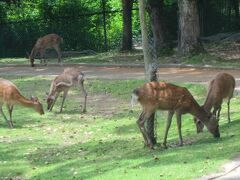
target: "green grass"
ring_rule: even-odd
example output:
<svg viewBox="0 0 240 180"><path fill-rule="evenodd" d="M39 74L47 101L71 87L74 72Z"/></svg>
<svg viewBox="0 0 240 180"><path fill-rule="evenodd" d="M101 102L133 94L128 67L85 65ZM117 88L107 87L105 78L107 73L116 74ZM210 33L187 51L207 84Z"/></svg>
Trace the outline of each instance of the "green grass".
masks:
<svg viewBox="0 0 240 180"><path fill-rule="evenodd" d="M174 120L168 138L169 149L164 149L160 147L155 150L150 150L143 147L143 139L136 124L136 120L140 112L140 106L136 106L132 111L129 106L131 90L141 85L143 81L136 80L126 81L118 81L92 80L87 82L87 88L91 102L88 103L88 113L82 114L79 108L79 102L82 101L77 88L71 90L65 104L63 113L58 113L60 102L57 103L52 112L45 112L45 116L40 116L31 109L23 108L18 106L14 107L13 116L15 128L10 130L3 119L0 120L0 179L12 179L16 178L31 179L165 179L169 180L184 179L190 179L194 177L198 177L210 172L217 170L220 165L240 153L240 143L239 139L240 133L240 116L238 112L239 106L239 97L237 96L232 99L231 111L232 123L227 124L226 103L223 106L220 123L221 138L219 140L215 139L206 130L201 134L196 134L192 118L190 115L183 115L183 126L182 131L185 144L183 147L177 147L178 137L176 125ZM49 88L50 84L50 78L36 77L26 77L20 78L10 77L6 77L14 82L25 96L36 95L43 101L46 92ZM110 116L105 116L104 112L100 113L96 113L94 108L96 95L107 94L108 98L114 99L119 98L119 104L112 104L106 99L105 104L96 104L99 106L104 106L108 107L115 106L119 108ZM203 102L206 91L204 87L200 85L188 84L181 84L190 90L199 102ZM159 112L157 115L157 136L158 142L162 142L163 138L166 116L166 112ZM45 108L47 104L43 103Z"/></svg>
<svg viewBox="0 0 240 180"><path fill-rule="evenodd" d="M112 51L103 53L99 53L91 55L74 55L71 57L63 57L62 59L64 63L79 63L98 64L139 64L143 63L143 56L141 51L135 50L136 51L128 52L120 52ZM15 64L23 64L27 65L31 63L30 62L29 59L25 58L0 58L0 65ZM57 57L53 58L47 58L49 64L56 64L57 62ZM39 64L40 60L39 59L35 59L35 64Z"/></svg>
<svg viewBox="0 0 240 180"><path fill-rule="evenodd" d="M98 64L102 65L115 64L143 64L143 57L142 53L138 52L126 53L112 52L108 52L106 53L101 53L94 55L85 55L69 57L63 57L63 62L66 63L70 63L91 64ZM175 55L171 56L159 57L158 62L160 64L173 64L177 62L178 64L189 65L211 66L218 67L240 67L238 59L232 59L226 60L207 53L204 53L195 55L187 56L182 57L184 56ZM18 65L30 65L30 63L28 59L24 58L0 58L0 66L3 65L15 64ZM49 64L56 64L57 62L57 58L49 58L48 61ZM35 64L39 64L41 60L37 59L36 58L35 63Z"/></svg>

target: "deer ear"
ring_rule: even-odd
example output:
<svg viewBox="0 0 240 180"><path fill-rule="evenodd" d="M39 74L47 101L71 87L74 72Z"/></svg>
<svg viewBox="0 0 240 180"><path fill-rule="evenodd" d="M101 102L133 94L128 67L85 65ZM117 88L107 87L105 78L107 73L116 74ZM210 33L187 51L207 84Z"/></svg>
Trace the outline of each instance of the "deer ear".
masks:
<svg viewBox="0 0 240 180"><path fill-rule="evenodd" d="M31 101L35 102L39 102L38 98L33 96L29 99L31 99Z"/></svg>

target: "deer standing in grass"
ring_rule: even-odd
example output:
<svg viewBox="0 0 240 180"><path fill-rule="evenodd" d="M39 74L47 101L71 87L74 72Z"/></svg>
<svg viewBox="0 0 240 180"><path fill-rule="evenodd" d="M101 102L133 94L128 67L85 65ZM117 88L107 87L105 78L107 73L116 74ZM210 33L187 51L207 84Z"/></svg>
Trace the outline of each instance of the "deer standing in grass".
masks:
<svg viewBox="0 0 240 180"><path fill-rule="evenodd" d="M84 75L81 71L80 68L75 68L65 68L63 73L62 74L57 76L52 82L51 84L50 91L47 95L47 108L50 112L51 111L60 93L63 92L63 96L60 112L62 112L63 105L66 98L68 92L70 88L74 85L79 84L81 90L84 96L84 99L83 112L86 112L86 108L87 94L86 90L84 88Z"/></svg>
<svg viewBox="0 0 240 180"><path fill-rule="evenodd" d="M179 145L181 146L183 143L181 129L181 118L182 114L189 113L199 118L203 124L205 124L208 129L216 138L220 137L219 129L218 127L218 123L212 114L205 111L196 101L191 94L186 88L163 82L151 82L143 84L143 86L134 90L132 96L132 103L134 100L138 100L142 107L142 112L137 122L144 139L145 145L153 149L153 144L150 139L148 135L147 131L144 125L146 120L157 110L168 110L168 115L167 122L163 144L166 147L168 132L171 125L173 115L176 113L178 131L179 135Z"/></svg>
<svg viewBox="0 0 240 180"><path fill-rule="evenodd" d="M7 80L3 79L0 79L0 113L1 113L11 129L13 126L12 118L12 114L13 108L15 104L19 104L19 105L27 107L32 108L41 115L45 113L44 112L42 105L39 101L37 97L32 97L30 100L26 98L22 95L21 94L17 87L11 82ZM6 104L9 114L9 116L11 118L7 119L7 118L3 111L2 106L3 108L3 104Z"/></svg>
<svg viewBox="0 0 240 180"><path fill-rule="evenodd" d="M30 55L29 56L30 62L32 67L34 67L34 59L38 52L39 54L40 52L41 60L41 64L43 59L45 65L46 65L46 61L45 57L46 49L55 49L56 53L57 51L58 59L58 63L61 63L61 56L60 43L64 40L59 35L55 34L49 34L42 37L38 38L32 50Z"/></svg>
<svg viewBox="0 0 240 180"><path fill-rule="evenodd" d="M233 96L233 94L235 87L235 80L233 76L227 73L220 73L209 83L207 97L203 105L203 107L206 111L211 112L212 107L213 109L213 113L219 120L221 110L221 106L223 101L223 99L227 98L228 116L228 122L230 122L230 101ZM194 118L194 120L196 124L197 132L202 132L204 125L196 118Z"/></svg>

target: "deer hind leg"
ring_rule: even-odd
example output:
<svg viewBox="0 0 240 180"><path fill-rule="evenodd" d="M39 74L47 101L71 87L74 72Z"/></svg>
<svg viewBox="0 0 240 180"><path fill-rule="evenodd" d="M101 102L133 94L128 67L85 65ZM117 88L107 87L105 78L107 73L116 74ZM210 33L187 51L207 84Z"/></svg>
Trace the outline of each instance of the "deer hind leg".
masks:
<svg viewBox="0 0 240 180"><path fill-rule="evenodd" d="M7 108L8 106L9 117L10 115L10 120L9 121L12 127L13 127L12 114L13 109L13 105L8 105Z"/></svg>
<svg viewBox="0 0 240 180"><path fill-rule="evenodd" d="M167 145L167 138L169 129L171 125L173 114L174 116L174 111L168 111L168 115L166 127L165 132L163 144L164 147L167 148L166 143Z"/></svg>
<svg viewBox="0 0 240 180"><path fill-rule="evenodd" d="M10 121L9 121L4 113L2 108L3 104L0 104L0 112L4 118L10 128L13 128L13 126Z"/></svg>
<svg viewBox="0 0 240 180"><path fill-rule="evenodd" d="M84 87L84 81L85 80L81 79L79 81L80 88L83 94L84 98L84 104L82 112L86 112L86 108L87 98L87 93Z"/></svg>
<svg viewBox="0 0 240 180"><path fill-rule="evenodd" d="M147 131L145 127L145 121L151 116L149 115L148 115L143 111L140 116L137 122L138 125L141 132L143 136L145 145L151 148L153 148L153 142L152 144L151 140L148 135Z"/></svg>
<svg viewBox="0 0 240 180"><path fill-rule="evenodd" d="M60 114L62 111L62 109L67 95L68 91L69 90L65 90L63 96L62 102L60 110Z"/></svg>

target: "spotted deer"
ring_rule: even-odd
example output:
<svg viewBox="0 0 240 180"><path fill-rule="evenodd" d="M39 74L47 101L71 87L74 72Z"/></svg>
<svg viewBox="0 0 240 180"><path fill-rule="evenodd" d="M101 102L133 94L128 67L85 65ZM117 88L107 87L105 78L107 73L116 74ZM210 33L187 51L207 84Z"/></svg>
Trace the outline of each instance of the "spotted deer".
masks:
<svg viewBox="0 0 240 180"><path fill-rule="evenodd" d="M29 56L30 62L32 67L34 67L34 59L37 54L40 53L41 61L42 62L43 60L45 65L46 65L46 61L45 56L44 58L47 49L55 49L56 53L57 51L58 59L58 63L61 63L61 54L60 45L63 40L59 35L52 33L53 34L48 34L42 37L38 38L32 50L30 55Z"/></svg>
<svg viewBox="0 0 240 180"><path fill-rule="evenodd" d="M73 67L75 68L65 68L63 73L59 75L52 81L49 93L47 93L47 109L50 111L52 111L52 109L60 93L63 92L63 97L61 106L60 111L61 112L68 92L70 88L74 85L78 84L84 96L84 103L82 111L85 112L86 112L87 93L84 87L84 75L79 68Z"/></svg>
<svg viewBox="0 0 240 180"><path fill-rule="evenodd" d="M146 120L154 113L158 110L168 110L168 115L167 122L163 144L166 147L168 132L171 125L173 115L176 113L178 133L179 135L179 145L181 146L183 143L181 129L181 118L182 114L189 113L199 118L203 124L205 124L208 129L210 133L212 133L214 137L218 138L220 135L218 126L218 122L212 114L207 112L199 105L191 94L186 88L177 86L169 83L161 82L151 82L143 84L143 86L134 90L132 96L132 101L136 100L141 104L142 108L142 112L137 122L144 139L145 144L152 149L153 145L150 138L144 125Z"/></svg>
<svg viewBox="0 0 240 180"><path fill-rule="evenodd" d="M0 78L0 112L3 116L10 128L14 127L13 126L12 115L14 105L16 104L33 109L41 115L44 114L43 106L42 105L39 101L37 97L31 97L31 99L28 99L23 96L18 89L13 83L8 80ZM9 114L9 120L4 113L2 108L4 104L6 104Z"/></svg>
<svg viewBox="0 0 240 180"><path fill-rule="evenodd" d="M228 115L228 122L230 122L231 121L230 116L230 101L233 96L233 94L235 87L235 80L233 76L227 73L219 73L214 79L209 82L207 97L202 107L207 111L210 113L213 107L213 112L212 112L217 118L218 119L220 118L221 106L224 99L227 99ZM196 118L194 118L194 120L196 124L197 131L198 133L203 131L204 125Z"/></svg>

